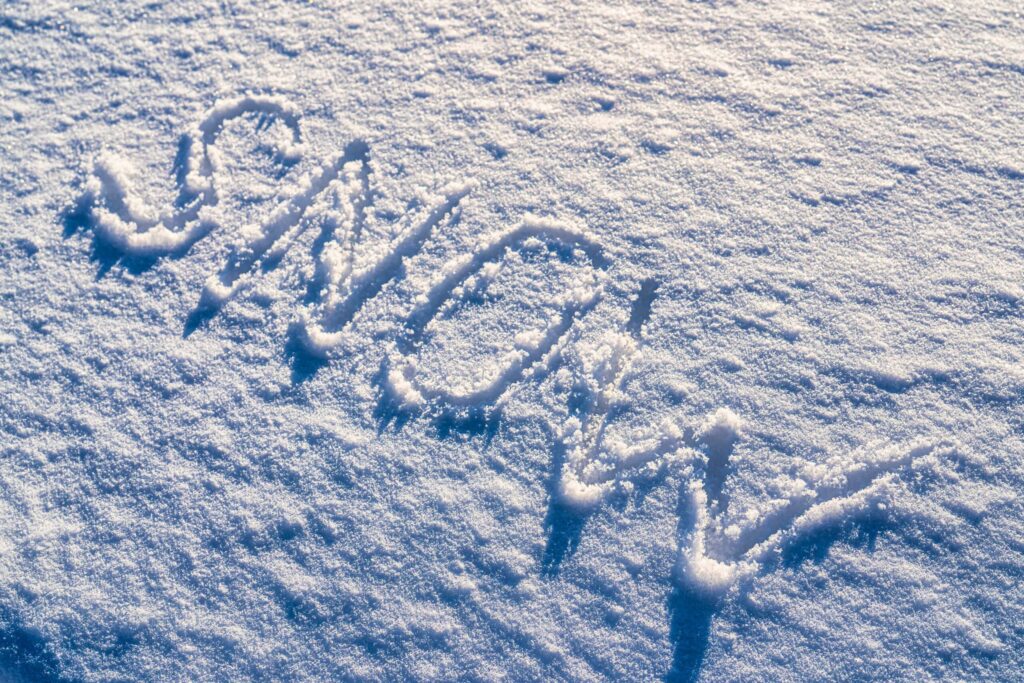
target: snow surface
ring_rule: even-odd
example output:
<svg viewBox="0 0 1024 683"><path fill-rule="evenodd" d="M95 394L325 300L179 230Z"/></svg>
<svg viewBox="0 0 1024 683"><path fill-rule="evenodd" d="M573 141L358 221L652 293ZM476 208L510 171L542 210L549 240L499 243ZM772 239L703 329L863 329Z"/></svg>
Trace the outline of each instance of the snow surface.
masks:
<svg viewBox="0 0 1024 683"><path fill-rule="evenodd" d="M1024 680L1024 285L1024 15L1018 2L539 3L131 2L5 1L0 14L0 669L9 680Z"/></svg>

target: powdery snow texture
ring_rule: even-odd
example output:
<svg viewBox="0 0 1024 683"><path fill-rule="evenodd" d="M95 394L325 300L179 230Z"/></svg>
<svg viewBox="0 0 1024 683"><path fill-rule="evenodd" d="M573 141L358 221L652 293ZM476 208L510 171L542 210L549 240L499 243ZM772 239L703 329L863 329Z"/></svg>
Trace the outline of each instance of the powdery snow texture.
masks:
<svg viewBox="0 0 1024 683"><path fill-rule="evenodd" d="M1017 680L1023 668L1023 367L1024 25L1016 4L691 3L457 6L315 3L13 2L0 7L0 652L0 676L15 680Z"/></svg>

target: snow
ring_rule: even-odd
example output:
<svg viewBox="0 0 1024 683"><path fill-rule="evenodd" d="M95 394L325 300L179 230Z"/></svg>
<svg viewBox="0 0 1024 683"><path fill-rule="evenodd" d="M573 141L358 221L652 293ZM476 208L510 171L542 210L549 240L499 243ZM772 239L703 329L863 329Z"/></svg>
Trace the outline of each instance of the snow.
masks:
<svg viewBox="0 0 1024 683"><path fill-rule="evenodd" d="M290 2L11 2L0 11L0 680L1018 680L1024 667L1024 526L1023 215L1024 21L1015 3L855 3L473 4Z"/></svg>

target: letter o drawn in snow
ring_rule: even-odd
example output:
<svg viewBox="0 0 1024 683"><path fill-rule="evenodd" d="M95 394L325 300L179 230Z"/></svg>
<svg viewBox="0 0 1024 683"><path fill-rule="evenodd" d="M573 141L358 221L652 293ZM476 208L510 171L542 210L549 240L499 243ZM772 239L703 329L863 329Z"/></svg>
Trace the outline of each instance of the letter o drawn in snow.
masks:
<svg viewBox="0 0 1024 683"><path fill-rule="evenodd" d="M519 247L531 239L582 250L596 271L590 281L572 286L558 296L554 302L560 309L543 327L521 336L530 340L508 353L500 362L500 367L490 380L467 388L429 387L419 379L412 348L392 365L387 377L387 387L403 407L414 408L433 402L455 407L471 407L495 403L510 385L521 379L530 368L547 354L578 318L591 309L601 297L604 262L600 247L590 233L554 220L527 216L520 225L484 242L472 254L450 261L442 270L439 277L427 291L417 296L406 322L408 336L415 342L458 287L488 264L500 260L508 250Z"/></svg>

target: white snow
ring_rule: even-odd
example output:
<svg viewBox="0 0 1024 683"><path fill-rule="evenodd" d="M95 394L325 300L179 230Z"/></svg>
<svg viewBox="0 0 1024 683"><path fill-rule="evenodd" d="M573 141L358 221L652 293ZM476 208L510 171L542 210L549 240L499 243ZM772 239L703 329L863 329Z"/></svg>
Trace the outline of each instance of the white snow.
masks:
<svg viewBox="0 0 1024 683"><path fill-rule="evenodd" d="M0 7L0 680L1018 680L1024 667L1024 352L1024 19L1015 3L654 3L402 3L11 0Z"/></svg>

